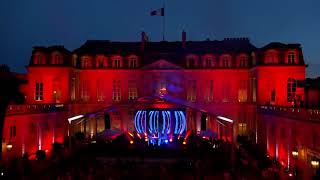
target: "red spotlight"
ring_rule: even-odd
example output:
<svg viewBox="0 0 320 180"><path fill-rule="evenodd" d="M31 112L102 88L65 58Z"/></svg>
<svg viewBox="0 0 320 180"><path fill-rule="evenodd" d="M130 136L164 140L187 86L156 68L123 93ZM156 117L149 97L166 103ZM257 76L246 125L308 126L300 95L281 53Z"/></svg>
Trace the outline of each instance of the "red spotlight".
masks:
<svg viewBox="0 0 320 180"><path fill-rule="evenodd" d="M130 139L130 144L133 144L135 142L131 140Z"/></svg>

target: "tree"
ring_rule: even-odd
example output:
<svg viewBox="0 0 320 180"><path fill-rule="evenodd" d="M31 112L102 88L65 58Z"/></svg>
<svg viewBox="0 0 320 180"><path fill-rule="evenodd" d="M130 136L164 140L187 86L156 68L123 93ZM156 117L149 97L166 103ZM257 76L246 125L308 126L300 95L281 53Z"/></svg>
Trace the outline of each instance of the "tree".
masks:
<svg viewBox="0 0 320 180"><path fill-rule="evenodd" d="M2 143L3 136L3 132L5 117L8 105L11 103L23 103L24 99L24 95L20 92L19 88L21 84L26 83L26 81L17 77L14 73L12 73L7 65L0 65L0 82L1 86L0 91L0 142ZM0 147L0 160L2 160L2 144Z"/></svg>

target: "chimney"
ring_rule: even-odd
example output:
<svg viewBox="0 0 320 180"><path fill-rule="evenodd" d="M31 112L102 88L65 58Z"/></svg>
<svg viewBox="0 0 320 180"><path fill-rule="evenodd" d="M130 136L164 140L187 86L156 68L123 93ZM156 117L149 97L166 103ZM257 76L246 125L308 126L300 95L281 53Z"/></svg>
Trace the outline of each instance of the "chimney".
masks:
<svg viewBox="0 0 320 180"><path fill-rule="evenodd" d="M141 51L143 52L145 48L145 45L146 35L144 31L142 31L141 34Z"/></svg>
<svg viewBox="0 0 320 180"><path fill-rule="evenodd" d="M182 48L186 48L186 33L183 29L182 34Z"/></svg>

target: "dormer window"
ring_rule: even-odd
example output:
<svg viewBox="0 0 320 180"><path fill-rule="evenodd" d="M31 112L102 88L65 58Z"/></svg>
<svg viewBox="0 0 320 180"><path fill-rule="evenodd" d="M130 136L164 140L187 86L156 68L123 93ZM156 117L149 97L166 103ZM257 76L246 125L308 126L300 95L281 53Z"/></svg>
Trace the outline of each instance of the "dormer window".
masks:
<svg viewBox="0 0 320 180"><path fill-rule="evenodd" d="M223 55L221 58L220 62L220 66L223 67L231 67L231 57L228 55Z"/></svg>
<svg viewBox="0 0 320 180"><path fill-rule="evenodd" d="M115 68L122 68L122 58L120 56L116 56L112 58L112 67Z"/></svg>
<svg viewBox="0 0 320 180"><path fill-rule="evenodd" d="M120 59L115 59L114 62L114 67L116 68L120 68L121 63L120 65Z"/></svg>
<svg viewBox="0 0 320 180"><path fill-rule="evenodd" d="M91 68L92 66L91 59L87 56L83 57L82 56L81 63L81 67L84 68Z"/></svg>
<svg viewBox="0 0 320 180"><path fill-rule="evenodd" d="M55 64L53 65L58 64L63 64L62 57L62 55L57 52L55 54L54 52L51 56L51 64Z"/></svg>
<svg viewBox="0 0 320 180"><path fill-rule="evenodd" d="M237 66L240 67L247 67L248 66L248 62L247 57L248 56L242 55L238 58Z"/></svg>
<svg viewBox="0 0 320 180"><path fill-rule="evenodd" d="M187 62L186 63L188 68L196 68L198 65L198 59L196 55L190 55L186 58Z"/></svg>
<svg viewBox="0 0 320 180"><path fill-rule="evenodd" d="M287 63L290 64L296 64L296 61L295 63L296 59L296 53L292 51L290 51L287 56Z"/></svg>
<svg viewBox="0 0 320 180"><path fill-rule="evenodd" d="M106 57L102 56L97 56L96 59L96 67L107 67L107 61Z"/></svg>
<svg viewBox="0 0 320 180"><path fill-rule="evenodd" d="M209 68L214 67L214 57L210 55L208 55L204 57L203 60L203 67L205 67Z"/></svg>
<svg viewBox="0 0 320 180"><path fill-rule="evenodd" d="M45 55L41 53L36 53L33 58L33 64L40 65L44 65L45 63Z"/></svg>
<svg viewBox="0 0 320 180"><path fill-rule="evenodd" d="M278 64L278 52L274 50L270 50L266 52L264 61L266 65L267 64Z"/></svg>
<svg viewBox="0 0 320 180"><path fill-rule="evenodd" d="M132 56L128 58L128 67L131 68L137 68L138 66L138 60L136 56Z"/></svg>

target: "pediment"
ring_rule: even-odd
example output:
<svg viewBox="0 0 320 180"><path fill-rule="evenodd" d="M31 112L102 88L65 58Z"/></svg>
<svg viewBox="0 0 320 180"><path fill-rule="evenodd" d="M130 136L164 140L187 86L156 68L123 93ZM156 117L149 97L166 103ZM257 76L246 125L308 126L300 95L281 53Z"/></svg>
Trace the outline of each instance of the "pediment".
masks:
<svg viewBox="0 0 320 180"><path fill-rule="evenodd" d="M183 69L183 68L177 65L162 59L147 65L143 67L143 69L150 70L172 70L170 69L178 70Z"/></svg>

